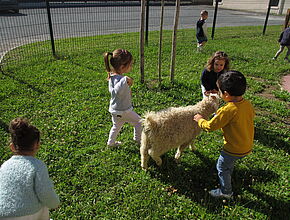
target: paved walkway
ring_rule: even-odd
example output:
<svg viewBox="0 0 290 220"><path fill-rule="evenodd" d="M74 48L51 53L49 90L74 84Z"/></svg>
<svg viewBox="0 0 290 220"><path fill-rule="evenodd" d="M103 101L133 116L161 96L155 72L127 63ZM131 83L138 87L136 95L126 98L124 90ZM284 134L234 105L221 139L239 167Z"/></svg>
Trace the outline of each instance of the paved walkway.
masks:
<svg viewBox="0 0 290 220"><path fill-rule="evenodd" d="M288 75L287 75L283 77L282 78L282 87L290 93L290 74Z"/></svg>

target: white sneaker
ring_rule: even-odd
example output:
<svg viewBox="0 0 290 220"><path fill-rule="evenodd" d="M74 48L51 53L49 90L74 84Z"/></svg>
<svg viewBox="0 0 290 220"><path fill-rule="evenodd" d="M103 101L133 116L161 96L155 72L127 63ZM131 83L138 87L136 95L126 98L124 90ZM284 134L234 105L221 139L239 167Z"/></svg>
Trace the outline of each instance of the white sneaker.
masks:
<svg viewBox="0 0 290 220"><path fill-rule="evenodd" d="M233 193L229 194L226 194L222 193L221 189L219 188L217 189L216 189L209 191L209 193L212 197L221 198L225 198L230 199L232 197Z"/></svg>
<svg viewBox="0 0 290 220"><path fill-rule="evenodd" d="M108 147L118 147L122 145L122 142L118 141L114 142L116 143L111 144L107 144Z"/></svg>

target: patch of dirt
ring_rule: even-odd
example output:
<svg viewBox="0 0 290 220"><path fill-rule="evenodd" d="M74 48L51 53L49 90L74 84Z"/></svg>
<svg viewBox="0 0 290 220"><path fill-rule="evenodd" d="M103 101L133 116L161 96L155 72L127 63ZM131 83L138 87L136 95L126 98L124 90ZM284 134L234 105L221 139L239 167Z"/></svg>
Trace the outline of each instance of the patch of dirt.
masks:
<svg viewBox="0 0 290 220"><path fill-rule="evenodd" d="M265 85L264 90L259 94L256 95L269 99L277 99L272 93L272 91L277 89L277 86L269 85Z"/></svg>

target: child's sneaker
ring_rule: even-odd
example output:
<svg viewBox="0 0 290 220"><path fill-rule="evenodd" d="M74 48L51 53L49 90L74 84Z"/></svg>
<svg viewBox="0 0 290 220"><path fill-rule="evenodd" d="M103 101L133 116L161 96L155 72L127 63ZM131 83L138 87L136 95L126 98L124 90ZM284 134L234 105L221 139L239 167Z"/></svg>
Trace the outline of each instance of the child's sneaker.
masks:
<svg viewBox="0 0 290 220"><path fill-rule="evenodd" d="M277 60L277 58L275 57L273 57L272 60Z"/></svg>
<svg viewBox="0 0 290 220"><path fill-rule="evenodd" d="M229 194L226 194L222 193L221 189L219 188L217 189L212 190L208 193L213 197L220 198L225 198L230 199L232 197L233 193Z"/></svg>
<svg viewBox="0 0 290 220"><path fill-rule="evenodd" d="M121 146L122 142L118 141L116 141L116 142L112 144L109 144L106 146L111 147L114 148L112 147L117 147Z"/></svg>

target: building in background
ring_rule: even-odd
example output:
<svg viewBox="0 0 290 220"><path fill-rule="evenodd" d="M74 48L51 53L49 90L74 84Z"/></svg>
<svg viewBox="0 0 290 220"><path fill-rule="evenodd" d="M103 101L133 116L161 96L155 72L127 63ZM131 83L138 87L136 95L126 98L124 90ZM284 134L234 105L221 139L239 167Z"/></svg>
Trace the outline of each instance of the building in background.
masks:
<svg viewBox="0 0 290 220"><path fill-rule="evenodd" d="M288 0L239 0L220 0L219 7L221 8L239 10L243 10L266 13L270 1L275 5L277 6L271 6L271 13L282 14L286 14L288 9L289 7L290 9L290 1Z"/></svg>

